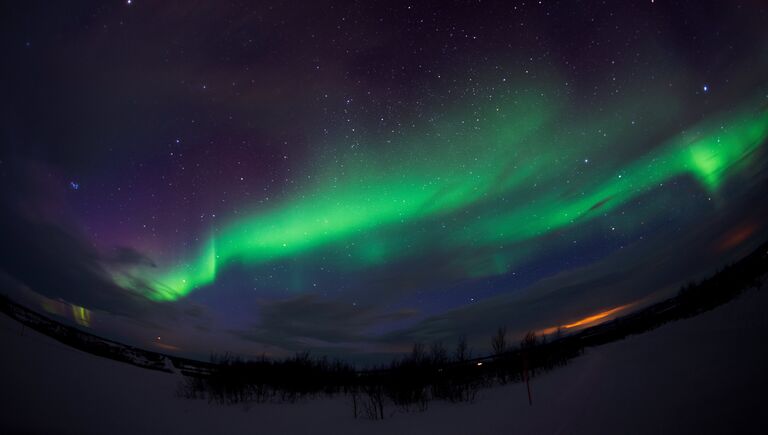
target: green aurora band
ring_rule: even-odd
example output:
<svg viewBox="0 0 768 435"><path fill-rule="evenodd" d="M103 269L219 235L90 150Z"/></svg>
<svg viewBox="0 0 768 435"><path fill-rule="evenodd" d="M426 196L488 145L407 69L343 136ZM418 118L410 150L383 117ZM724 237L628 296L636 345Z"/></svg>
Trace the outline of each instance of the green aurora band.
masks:
<svg viewBox="0 0 768 435"><path fill-rule="evenodd" d="M255 265L307 254L322 248L354 241L355 251L343 260L349 265L363 267L413 255L415 246L433 243L436 237L424 236L442 221L454 221L449 236L440 238L441 246L459 252L465 248L490 248L534 239L565 227L579 224L601 215L677 177L692 176L711 194L716 194L732 168L744 168L768 136L768 112L760 101L698 123L621 166L612 150L628 134L641 141L628 120L610 119L589 123L590 134L584 134L586 118L563 122L555 116L557 111L532 96L518 96L514 103L492 105L467 117L448 115L399 145L388 145L385 155L356 151L313 177L317 182L308 190L269 210L255 211L212 232L195 257L173 267L113 271L114 282L158 301L174 301L215 282L219 270L233 264ZM468 276L506 273L513 258L502 258L500 267L476 271L470 258L462 264ZM671 114L663 110L645 113L645 121L660 122Z"/></svg>

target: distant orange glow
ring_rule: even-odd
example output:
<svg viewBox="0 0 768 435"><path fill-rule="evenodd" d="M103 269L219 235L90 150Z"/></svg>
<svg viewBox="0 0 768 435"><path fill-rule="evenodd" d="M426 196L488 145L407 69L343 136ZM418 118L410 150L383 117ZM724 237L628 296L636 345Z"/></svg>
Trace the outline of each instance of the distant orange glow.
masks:
<svg viewBox="0 0 768 435"><path fill-rule="evenodd" d="M627 304L611 309L607 310L591 316L589 316L575 322L569 324L563 325L563 329L569 329L590 324L623 310L634 304Z"/></svg>
<svg viewBox="0 0 768 435"><path fill-rule="evenodd" d="M572 323L546 328L538 331L538 335L547 335L555 333L559 328L564 330L567 329L571 329L579 327L590 326L598 322L637 304L637 302L634 302L627 304L603 311L593 315L585 317Z"/></svg>
<svg viewBox="0 0 768 435"><path fill-rule="evenodd" d="M759 228L755 223L747 223L731 230L722 237L718 246L719 251L726 250L741 244L745 241Z"/></svg>

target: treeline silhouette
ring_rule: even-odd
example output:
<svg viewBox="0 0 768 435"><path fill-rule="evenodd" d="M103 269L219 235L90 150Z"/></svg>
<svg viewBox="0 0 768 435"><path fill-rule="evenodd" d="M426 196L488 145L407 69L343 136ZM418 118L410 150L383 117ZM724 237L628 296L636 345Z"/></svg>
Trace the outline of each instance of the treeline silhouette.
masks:
<svg viewBox="0 0 768 435"><path fill-rule="evenodd" d="M697 283L692 282L682 287L677 295L633 313L565 336L560 329L550 336L539 336L529 331L516 346L511 344L505 327L500 327L490 339L491 355L473 359L465 338L460 338L454 349L449 350L438 342L427 346L417 342L409 354L394 360L388 365L361 371L343 361L311 358L307 352L282 361L264 359L249 361L226 355L211 358L216 368L209 376L190 377L183 394L189 397L206 397L212 401L223 403L278 401L294 401L303 397L343 394L351 398L354 418L384 419L386 407L407 411L425 411L431 401L470 402L474 400L479 389L493 385L524 381L563 365L583 353L586 348L620 340L630 335L643 333L675 320L687 318L715 308L733 299L748 289L762 287L768 270L768 242L737 263L727 266L711 277Z"/></svg>
<svg viewBox="0 0 768 435"><path fill-rule="evenodd" d="M84 351L155 370L172 371L171 365L186 376L178 392L182 397L204 399L221 404L277 402L291 402L310 397L342 395L350 399L354 418L384 419L386 410L425 411L432 401L472 402L481 388L512 382L522 382L563 365L583 353L587 347L596 346L654 329L669 322L694 316L722 305L749 289L762 287L768 270L768 243L764 243L749 255L700 282L692 282L682 287L677 295L625 316L565 336L560 329L549 336L538 336L533 332L527 333L519 343L513 344L505 327L500 327L489 339L492 354L475 358L464 337L448 350L440 341L429 345L414 343L411 352L384 365L362 370L345 361L312 356L306 351L281 361L264 357L246 360L229 354L211 356L211 362L201 362L138 349L98 337L46 318L4 297L0 297L0 309L22 323L56 339Z"/></svg>

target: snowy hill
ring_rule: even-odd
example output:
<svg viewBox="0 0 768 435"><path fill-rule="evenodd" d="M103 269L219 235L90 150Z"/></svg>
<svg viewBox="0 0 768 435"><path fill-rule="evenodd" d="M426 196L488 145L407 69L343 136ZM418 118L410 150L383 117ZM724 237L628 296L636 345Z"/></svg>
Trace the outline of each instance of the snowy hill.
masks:
<svg viewBox="0 0 768 435"><path fill-rule="evenodd" d="M513 384L481 391L475 404L432 403L426 412L404 413L389 410L384 421L353 420L348 397L308 400L294 404L265 404L227 407L178 397L176 393L182 377L177 373L148 370L80 352L28 328L5 316L0 317L0 333L4 350L0 404L3 414L0 429L5 433L375 433L444 433L449 434L546 433L767 433L768 426L762 417L762 395L768 385L768 353L762 348L768 337L768 292L751 290L733 302L693 318L669 324L648 333L592 349L563 368L535 378L532 382L534 406L528 406L524 384Z"/></svg>

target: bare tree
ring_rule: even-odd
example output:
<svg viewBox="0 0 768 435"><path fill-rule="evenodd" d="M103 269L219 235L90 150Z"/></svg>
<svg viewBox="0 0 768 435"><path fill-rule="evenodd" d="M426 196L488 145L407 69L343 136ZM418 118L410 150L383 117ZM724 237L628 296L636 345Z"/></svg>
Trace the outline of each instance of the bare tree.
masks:
<svg viewBox="0 0 768 435"><path fill-rule="evenodd" d="M436 341L431 345L430 352L430 356L433 364L439 365L447 363L448 358L446 350L441 341Z"/></svg>
<svg viewBox="0 0 768 435"><path fill-rule="evenodd" d="M523 379L526 383L529 406L532 406L532 397L530 383L529 367L530 363L529 361L530 355L529 350L535 347L538 343L538 339L534 331L528 331L522 340L520 346L523 351L522 355L523 359L522 373Z"/></svg>
<svg viewBox="0 0 768 435"><path fill-rule="evenodd" d="M426 354L425 347L423 343L418 342L413 345L411 356L412 361L417 364L423 363L426 358Z"/></svg>
<svg viewBox="0 0 768 435"><path fill-rule="evenodd" d="M353 416L356 420L358 417L358 392L356 388L352 388L350 392L352 400L353 408Z"/></svg>
<svg viewBox="0 0 768 435"><path fill-rule="evenodd" d="M363 401L362 405L362 409L368 419L375 420L380 420L384 419L384 412L383 408L384 398L384 393L383 388L379 385L364 385L363 389L367 396L368 401Z"/></svg>
<svg viewBox="0 0 768 435"><path fill-rule="evenodd" d="M523 349L528 349L536 346L538 342L538 337L534 331L528 331L520 343L520 347Z"/></svg>
<svg viewBox="0 0 768 435"><path fill-rule="evenodd" d="M458 341L455 353L455 359L459 362L463 362L471 358L471 352L468 348L467 340L465 336L461 336Z"/></svg>
<svg viewBox="0 0 768 435"><path fill-rule="evenodd" d="M491 342L494 355L499 356L504 353L507 349L506 336L506 327L499 327L496 333L492 338Z"/></svg>

